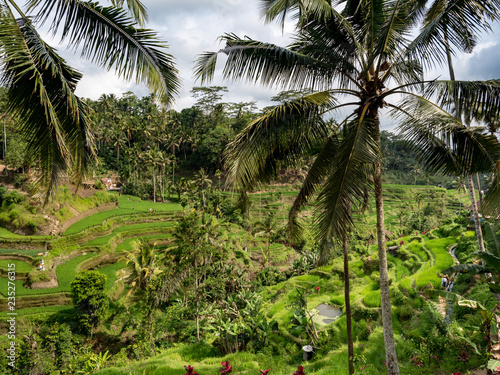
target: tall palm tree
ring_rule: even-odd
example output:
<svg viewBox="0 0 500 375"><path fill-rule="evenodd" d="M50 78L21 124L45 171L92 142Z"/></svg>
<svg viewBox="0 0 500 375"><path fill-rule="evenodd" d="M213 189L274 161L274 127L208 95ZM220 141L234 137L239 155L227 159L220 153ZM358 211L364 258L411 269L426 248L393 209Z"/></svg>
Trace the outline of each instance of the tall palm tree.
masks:
<svg viewBox="0 0 500 375"><path fill-rule="evenodd" d="M129 80L133 79L144 84L154 93L159 101L169 104L179 88L179 78L171 56L164 52L165 44L157 39L156 33L139 25L147 19L144 8L139 0L128 0L127 5L135 18L130 17L123 8L119 7L124 1L113 0L111 6L101 6L96 3L77 0L29 0L24 8L14 0L0 0L0 84L9 90L9 108L20 120L20 127L27 143L27 159L39 165L40 175L38 184L46 188L46 202L69 169L80 181L95 157L93 142L85 104L74 93L82 74L70 67L39 35L37 27L50 19L51 30L73 49L80 51L82 56L101 66L115 70L120 77Z"/></svg>
<svg viewBox="0 0 500 375"><path fill-rule="evenodd" d="M453 57L455 50L471 53L478 41L478 34L482 31L488 31L492 29L488 21L500 20L500 2L493 0L480 2L463 0L434 0L430 5L429 9L425 16L420 36L422 40L424 48L442 48L445 52L451 82L456 80L453 64ZM469 174L466 179L472 206L472 213L478 244L480 251L485 251L482 232L478 212L478 206L476 202L475 189L472 174ZM450 104L457 119L461 119L466 109L458 103L455 96ZM466 123L470 125L470 119L465 118ZM477 178L478 186L480 191L479 178ZM482 201L480 192L480 203Z"/></svg>
<svg viewBox="0 0 500 375"><path fill-rule="evenodd" d="M157 167L160 166L163 160L163 152L158 150L155 143L153 147L144 153L144 158L147 165L151 165L152 169L153 189L153 202L156 203L157 189Z"/></svg>
<svg viewBox="0 0 500 375"><path fill-rule="evenodd" d="M283 20L289 12L295 12L297 23L296 39L286 48L228 34L221 38L227 45L217 53L207 52L199 57L195 73L203 82L213 77L219 52L227 55L224 70L225 78L258 81L265 85L299 90L306 88L320 91L280 104L247 126L228 147L226 154L230 181L239 189L247 190L276 173L276 160L292 163L319 140L324 144L312 166L290 213L291 228L298 228L297 213L318 191L317 237L327 239L333 236L341 239L353 224L350 212L361 209L368 194L374 194L376 206L382 316L388 374L399 374L392 325L385 236L380 145L380 112L387 107L392 109L391 115L404 121L402 131L410 131L425 163L445 172L458 170L491 169L493 159L486 150L498 152L496 140L466 127L457 119L429 100L437 94L449 99L446 88L467 86L461 82L424 82L421 60L439 58L440 50L420 52L420 43L412 44L414 27L421 21L423 2L413 1L368 0L333 3L323 0L277 2L265 0L266 21ZM471 99L489 107L498 102L498 93L491 82L472 83L477 92ZM354 107L354 111L343 118L338 128L332 131L323 120L324 113L348 106ZM457 90L459 103L469 100L462 89ZM402 94L406 99L398 103L389 102L395 95L398 100ZM339 13L337 5L343 5Z"/></svg>

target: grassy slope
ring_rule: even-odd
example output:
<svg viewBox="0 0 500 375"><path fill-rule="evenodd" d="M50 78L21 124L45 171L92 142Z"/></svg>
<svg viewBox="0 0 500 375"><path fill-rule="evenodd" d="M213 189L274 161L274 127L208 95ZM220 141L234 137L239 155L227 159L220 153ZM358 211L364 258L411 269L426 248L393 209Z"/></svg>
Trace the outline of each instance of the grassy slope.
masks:
<svg viewBox="0 0 500 375"><path fill-rule="evenodd" d="M266 307L268 317L279 321L281 329L285 329L292 316L286 306L295 293L295 287L302 287L312 291L309 298L309 307L312 309L320 303L344 305L342 283L338 277L331 277L332 270L341 268L341 262L337 261L330 266L317 270L311 274L293 278L284 283L268 288L263 294L268 303ZM398 266L391 269L391 277L404 287L411 287L414 280L420 286L431 282L434 286L440 282L436 274L439 267L449 263L451 257L447 258L446 248L452 239L425 241L425 250L422 246L406 245L408 250L421 260L423 266L409 278L403 262L395 257L391 261ZM205 374L218 373L217 368L222 358L211 354L193 358L193 349L181 346L170 350L160 356L128 368L126 373L118 369L102 370L100 374L119 374L132 373L150 365L158 368L158 374L185 374L182 364L196 364L195 369ZM100 225L110 217L145 213L149 207L159 211L183 211L179 204L171 203L167 204L142 201L135 197L121 196L119 200L119 208L93 215L71 226L65 234L77 233L96 225ZM273 374L290 374L296 370L296 364L302 362L299 354L296 363L280 363L279 357L239 353L228 357L236 365L239 373L256 373L261 368L271 368ZM380 303L380 293L375 282L363 273L361 260L357 260L351 263L352 272L358 276L353 281L351 294L353 301L367 307L377 307ZM253 205L252 214L258 216L268 210L278 211L277 219L281 220L298 192L281 189L283 198L279 201L276 194L263 193L250 195ZM386 187L386 218L392 223L396 218L394 212L403 200L417 206L411 200L416 191L426 191L426 187L414 187L391 185ZM45 290L33 290L24 288L18 283L19 295L32 295L56 292L56 290L69 290L69 284L74 276L78 264L92 255L87 253L59 266L57 272L62 281L59 287ZM345 347L340 347L338 351L326 354L324 359L317 359L313 364L305 366L308 374L325 374L346 373L345 362L337 358L345 358ZM145 235L154 226L170 227L170 223L164 222L160 225L149 223L128 224L114 229L112 234L91 240L88 245L100 245L105 243L116 235L134 229L144 230ZM250 251L259 252L264 248L264 239L254 239L246 232L240 229L230 230L229 239L235 242L243 242L258 241L254 246L249 246ZM117 278L117 273L125 264L121 262L99 268L101 272L108 276L107 289L112 288ZM118 245L116 251L128 249L134 238L128 238ZM63 310L63 307L51 306L39 310L41 314ZM364 224L368 227L374 224L372 215L368 214ZM168 234L146 236L153 240L168 238ZM272 250L278 252L283 250L283 245L273 245ZM0 281L0 293L5 294L4 283ZM35 313L36 309L24 309L26 314ZM373 335L373 340L380 340L380 335ZM18 250L5 249L6 252L17 252ZM321 293L314 293L319 285ZM444 192L453 198L453 192ZM410 243L408 237L405 243ZM29 255L35 255L32 250Z"/></svg>
<svg viewBox="0 0 500 375"><path fill-rule="evenodd" d="M218 374L219 363L223 360L229 360L238 374L258 374L259 369L271 369L274 375L289 375L296 371L296 365L303 364L307 374L318 375L347 374L346 361L346 347L341 343L338 349L328 352L322 352L321 348L317 348L317 356L312 363L303 363L300 352L294 344L289 347L285 347L290 359L284 363L279 355L239 353L222 357L210 346L176 346L151 359L121 369L113 368L102 370L97 374L107 375L142 374L146 368L155 369L155 374L184 374L183 365L191 364L200 374ZM293 315L287 307L296 295L296 287L308 290L308 308L312 310L321 303L344 306L343 283L338 273L333 271L343 268L341 259L337 259L333 264L319 268L306 275L295 277L276 285L267 288L262 294L266 302L264 309L268 318L279 322L280 331L286 332ZM403 247L410 253L422 257L422 269L410 276L406 275L397 276L398 266L390 269L391 279L396 280L391 286L400 289L415 288L420 289L430 283L438 287L440 280L437 274L438 267L446 267L454 261L446 249L458 240L452 237L446 238L430 239L423 237L418 241L410 241L411 237L402 238L408 245ZM351 261L351 270L356 276L351 283L351 304L375 309L380 306L380 293L377 283L362 273L362 260ZM370 337L370 347L361 341L356 343L356 347L363 347L363 353L373 365L367 368L364 374L379 374L384 371L379 349L384 347L381 329L377 327ZM340 343L345 342L345 333L341 328L346 317L342 316L339 320L328 325L322 323L318 324L318 329L333 329L339 337L335 336ZM395 264L402 260L390 256L390 261ZM401 364L408 370L413 370L407 365ZM321 287L318 293L316 287ZM428 250L423 252L422 247Z"/></svg>

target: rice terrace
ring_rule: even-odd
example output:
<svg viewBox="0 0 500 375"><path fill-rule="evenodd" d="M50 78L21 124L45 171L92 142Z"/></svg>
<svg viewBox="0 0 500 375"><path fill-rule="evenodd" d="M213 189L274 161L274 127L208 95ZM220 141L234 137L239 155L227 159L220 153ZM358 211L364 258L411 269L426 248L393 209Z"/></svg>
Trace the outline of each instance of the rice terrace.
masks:
<svg viewBox="0 0 500 375"><path fill-rule="evenodd" d="M496 63L500 5L497 1L387 1L274 0L173 2L50 0L0 1L0 373L24 375L100 374L105 375L365 375L489 375L500 374L500 219L499 159L500 82Z"/></svg>

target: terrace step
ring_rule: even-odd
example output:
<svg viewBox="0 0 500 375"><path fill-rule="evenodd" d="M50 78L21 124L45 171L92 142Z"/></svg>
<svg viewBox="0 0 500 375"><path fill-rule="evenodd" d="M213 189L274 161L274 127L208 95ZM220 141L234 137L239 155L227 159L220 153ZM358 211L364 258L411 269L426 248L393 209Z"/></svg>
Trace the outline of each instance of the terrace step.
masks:
<svg viewBox="0 0 500 375"><path fill-rule="evenodd" d="M47 306L62 305L71 305L72 303L71 293L57 293L53 294L49 294L28 296L16 297L16 310L27 308ZM2 298L0 301L0 311L8 311L9 307L6 299Z"/></svg>

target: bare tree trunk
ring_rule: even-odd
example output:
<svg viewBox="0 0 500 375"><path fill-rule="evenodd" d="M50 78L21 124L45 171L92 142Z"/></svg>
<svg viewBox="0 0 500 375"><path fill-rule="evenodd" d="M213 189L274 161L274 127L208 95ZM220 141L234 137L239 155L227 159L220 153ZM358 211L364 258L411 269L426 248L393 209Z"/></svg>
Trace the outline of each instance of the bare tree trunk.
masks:
<svg viewBox="0 0 500 375"><path fill-rule="evenodd" d="M344 258L344 282L345 304L346 322L347 328L348 350L348 359L349 375L354 374L354 368L353 361L354 353L353 346L352 327L351 316L350 297L349 290L350 292L349 273L348 245L347 239L347 235L344 234L343 242Z"/></svg>

